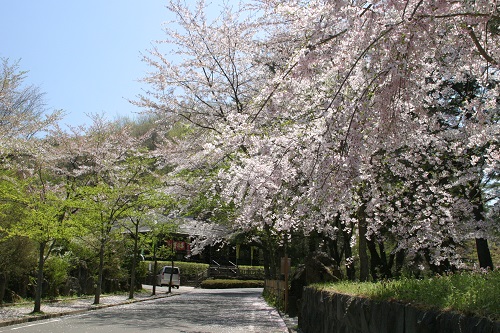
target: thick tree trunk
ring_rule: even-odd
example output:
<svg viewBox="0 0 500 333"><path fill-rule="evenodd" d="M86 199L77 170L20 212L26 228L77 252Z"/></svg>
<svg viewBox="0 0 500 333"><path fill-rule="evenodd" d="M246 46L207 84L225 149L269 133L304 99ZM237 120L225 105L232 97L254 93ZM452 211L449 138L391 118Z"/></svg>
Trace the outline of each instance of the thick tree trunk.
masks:
<svg viewBox="0 0 500 333"><path fill-rule="evenodd" d="M276 247L273 242L270 227L266 224L264 227L265 236L263 242L263 257L266 275L266 279L277 279L277 275ZM266 270L266 265L267 267L267 273Z"/></svg>
<svg viewBox="0 0 500 333"><path fill-rule="evenodd" d="M367 246L370 252L370 268L371 274L373 281L378 281L379 277L379 272L382 265L382 261L377 251L375 243L372 239L367 241Z"/></svg>
<svg viewBox="0 0 500 333"><path fill-rule="evenodd" d="M319 248L319 236L317 232L313 230L314 231L311 231L308 237L308 253L312 253L318 250Z"/></svg>
<svg viewBox="0 0 500 333"><path fill-rule="evenodd" d="M391 271L393 262L388 262L386 253L385 248L384 242L379 242L378 245L379 245L379 249L382 266L381 269L383 276L383 278L392 278L392 273Z"/></svg>
<svg viewBox="0 0 500 333"><path fill-rule="evenodd" d="M487 239L481 238L477 238L475 239L476 243L476 247L478 258L479 264L481 268L493 270L494 269L491 254L489 248Z"/></svg>
<svg viewBox="0 0 500 333"><path fill-rule="evenodd" d="M491 255L488 244L487 239L480 237L475 239L476 245L476 249L480 268L493 270L493 264ZM483 221L484 217L484 206L482 194L480 187L477 185L470 191L469 196L473 200L474 204L473 211L474 217L476 221Z"/></svg>
<svg viewBox="0 0 500 333"><path fill-rule="evenodd" d="M35 292L34 313L41 312L41 302L43 283L43 279L44 255L46 243L42 241L39 245L39 253L37 277L37 283Z"/></svg>

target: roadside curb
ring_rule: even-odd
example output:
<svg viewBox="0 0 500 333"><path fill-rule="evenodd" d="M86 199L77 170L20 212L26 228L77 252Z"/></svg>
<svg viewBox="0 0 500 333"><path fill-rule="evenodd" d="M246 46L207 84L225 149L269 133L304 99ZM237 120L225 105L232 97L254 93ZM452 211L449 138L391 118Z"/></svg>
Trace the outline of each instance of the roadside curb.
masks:
<svg viewBox="0 0 500 333"><path fill-rule="evenodd" d="M302 333L300 329L298 327L298 318L296 317L290 317L281 311L278 311L279 314L281 318L285 324L289 333Z"/></svg>
<svg viewBox="0 0 500 333"><path fill-rule="evenodd" d="M4 327L14 325L32 322L42 320L61 317L62 316L70 315L94 311L111 307L141 302L158 299L180 295L182 294L175 294L157 295L149 297L138 299L132 299L121 302L111 304L107 304L91 305L88 307L83 309L64 311L65 312L46 313L37 315L35 314L28 314L27 317L23 318L8 320L4 321L0 321L0 327Z"/></svg>

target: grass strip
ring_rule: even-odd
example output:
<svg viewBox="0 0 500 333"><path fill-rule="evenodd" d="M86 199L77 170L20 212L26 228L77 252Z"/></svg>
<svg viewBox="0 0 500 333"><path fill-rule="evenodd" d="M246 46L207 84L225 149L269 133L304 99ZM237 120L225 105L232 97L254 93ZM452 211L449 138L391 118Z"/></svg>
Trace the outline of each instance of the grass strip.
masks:
<svg viewBox="0 0 500 333"><path fill-rule="evenodd" d="M405 278L374 283L370 282L354 282L344 281L333 283L315 285L319 289L384 301L396 301L413 304L422 307L457 311L465 314L481 316L496 321L500 321L500 270L491 272L481 273L464 272L423 279Z"/></svg>

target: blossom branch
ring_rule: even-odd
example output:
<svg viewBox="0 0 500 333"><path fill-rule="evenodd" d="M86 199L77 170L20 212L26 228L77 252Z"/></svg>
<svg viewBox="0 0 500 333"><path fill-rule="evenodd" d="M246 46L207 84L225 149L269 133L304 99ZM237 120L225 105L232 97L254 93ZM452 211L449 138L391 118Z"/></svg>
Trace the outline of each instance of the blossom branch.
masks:
<svg viewBox="0 0 500 333"><path fill-rule="evenodd" d="M474 43L480 54L486 61L495 65L498 65L498 62L490 56L482 46L480 42L474 32L473 28L469 25L467 28L469 35Z"/></svg>

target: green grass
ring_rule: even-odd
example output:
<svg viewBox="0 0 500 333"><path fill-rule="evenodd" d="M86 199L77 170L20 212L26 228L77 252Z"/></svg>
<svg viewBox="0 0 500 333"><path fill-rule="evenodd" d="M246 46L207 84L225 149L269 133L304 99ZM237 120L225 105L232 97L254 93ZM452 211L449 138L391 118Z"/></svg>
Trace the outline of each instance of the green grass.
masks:
<svg viewBox="0 0 500 333"><path fill-rule="evenodd" d="M493 320L500 320L500 270L487 273L474 273L466 272L419 280L420 279L404 278L398 280L373 283L357 283L344 281L335 283L316 285L319 289L379 300L399 301L405 303L411 303L422 308L434 308L457 311L467 314L487 317Z"/></svg>
<svg viewBox="0 0 500 333"><path fill-rule="evenodd" d="M260 280L248 280L226 279L210 279L208 280L204 280L201 284L201 288L210 289L218 289L239 288L262 288L264 285L264 281Z"/></svg>

